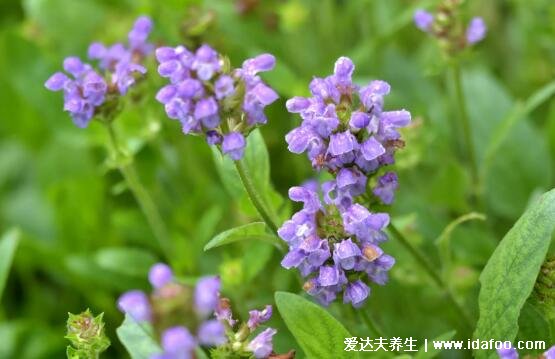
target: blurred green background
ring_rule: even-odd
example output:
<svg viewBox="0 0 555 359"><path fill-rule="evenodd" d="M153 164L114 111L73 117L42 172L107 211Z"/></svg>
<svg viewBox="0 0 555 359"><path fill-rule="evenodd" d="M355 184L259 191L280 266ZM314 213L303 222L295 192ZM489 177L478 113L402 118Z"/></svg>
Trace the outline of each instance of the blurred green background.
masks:
<svg viewBox="0 0 555 359"><path fill-rule="evenodd" d="M272 180L277 191L286 197L287 189L314 176L306 157L288 153L284 137L300 120L284 111L286 98L307 94L310 78L332 73L334 61L341 55L351 56L356 65L355 82L379 78L393 85L385 108L405 108L413 114L414 124L404 132L407 145L398 155L400 189L391 212L398 226L439 266L435 241L451 221L471 211L469 175L461 160L461 131L450 126L453 117L457 118L445 62L434 41L411 24L414 8L434 6L434 1L396 0L226 0L189 1L123 0L0 0L0 229L20 228L21 238L0 307L0 358L62 358L67 344L63 338L67 312L105 312L108 333L113 343L105 357L126 357L114 333L123 318L114 305L119 293L132 288L148 288L146 274L151 263L164 259L133 197L107 159L106 134L98 122L81 131L62 110L62 97L47 91L43 84L69 54L85 57L89 42L97 40L109 43L124 41L134 19L143 13L152 17L155 26L151 39L157 44L194 46L207 41L239 66L245 58L267 51L277 56L277 69L263 77L278 91L282 99L268 108L269 123L261 129L270 154ZM555 101L543 96L528 98L555 79L555 3L551 0L468 0L463 7L462 16L483 15L490 30L485 40L463 56L463 79L482 179L480 211L488 217L486 221L470 221L456 228L451 235L452 262L443 273L475 318L477 314L478 275L498 242L535 196L554 186L555 144ZM222 274L225 294L233 299L237 313L247 314L249 308L272 302L274 290L300 291L294 275L279 266L280 254L267 244L238 244L203 253L203 245L219 232L258 218L243 194L236 197L226 191L213 164L211 151L201 138L182 135L178 124L167 119L161 106L152 97L163 82L156 74L153 60L147 80L130 95L115 126L134 156L141 178L160 207L177 249L170 262L180 275L189 279L204 274ZM389 334L400 337L433 338L461 325L430 280L398 244L391 240L384 248L398 259L388 286L374 288L366 309ZM522 324L519 337L554 342L548 320L531 313L520 320L536 320L533 325ZM353 334L366 337L368 333L350 313L346 317L339 305L329 308ZM275 340L280 351L298 348L277 314L270 324L281 329Z"/></svg>

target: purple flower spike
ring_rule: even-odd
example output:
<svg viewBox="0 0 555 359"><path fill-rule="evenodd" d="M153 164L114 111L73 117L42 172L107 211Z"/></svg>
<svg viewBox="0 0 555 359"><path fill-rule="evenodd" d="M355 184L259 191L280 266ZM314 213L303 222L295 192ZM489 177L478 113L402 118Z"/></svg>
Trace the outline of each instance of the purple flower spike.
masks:
<svg viewBox="0 0 555 359"><path fill-rule="evenodd" d="M487 27L482 17L475 17L471 19L471 20L466 31L466 39L469 44L474 44L484 39L487 31Z"/></svg>
<svg viewBox="0 0 555 359"><path fill-rule="evenodd" d="M146 294L141 291L136 290L132 290L123 294L118 300L118 308L123 312L130 315L134 319L140 322L145 321L149 321L151 318L151 309L150 305L149 300Z"/></svg>
<svg viewBox="0 0 555 359"><path fill-rule="evenodd" d="M157 100L165 105L166 113L170 119L180 119L184 134L206 135L208 144L221 146L222 152L235 160L242 159L246 143L245 137L257 126L268 122L264 112L265 107L277 100L278 94L264 82L256 73L271 70L275 64L275 58L269 54L263 54L245 61L241 69L224 69L225 58L208 45L204 44L193 52L180 45L174 48L164 47L156 49L156 58L159 62L158 71L161 76L168 78L170 85L164 87L157 95ZM222 119L229 120L232 116L238 123L230 129L226 126L222 126Z"/></svg>
<svg viewBox="0 0 555 359"><path fill-rule="evenodd" d="M305 281L304 290L322 304L327 305L342 295L345 302L357 307L363 304L370 292L368 283L386 284L388 277L388 272L395 262L394 258L384 253L378 245L388 239L384 229L389 223L389 215L385 213L375 213L361 204L360 196L371 191L385 203L392 203L398 179L394 173L377 173L381 168L394 163L394 154L402 143L399 128L410 125L411 117L408 111L384 111L384 98L392 90L386 81L374 80L361 88L351 82L355 66L349 58L341 57L335 63L333 75L322 78L314 78L309 86L312 97L293 97L285 103L289 112L298 113L302 120L301 125L291 130L285 137L289 150L294 153L306 153L314 169L327 171L333 178L321 184L290 188L289 195L291 200L303 203L303 208L296 213L279 228L278 234L290 247L281 263L286 269L297 268ZM374 180L368 181L375 176L378 180L377 186ZM347 278L357 280L350 283Z"/></svg>
<svg viewBox="0 0 555 359"><path fill-rule="evenodd" d="M255 357L255 358L260 359L266 358L272 353L273 349L273 345L272 340L273 336L277 333L277 330L272 328L267 328L253 339L253 340L249 342L247 346L247 350L251 351Z"/></svg>
<svg viewBox="0 0 555 359"><path fill-rule="evenodd" d="M207 316L216 310L219 301L220 281L219 277L205 277L200 279L197 283L195 290L194 298L195 302L195 307L198 313L203 316Z"/></svg>
<svg viewBox="0 0 555 359"><path fill-rule="evenodd" d="M261 324L267 321L271 318L272 314L272 307L271 305L267 305L262 311L255 310L249 311L249 318L247 324L251 331L253 331Z"/></svg>
<svg viewBox="0 0 555 359"><path fill-rule="evenodd" d="M345 293L343 299L343 303L352 303L353 307L358 308L362 306L366 300L370 293L370 289L365 283L360 280L357 280L348 284L346 287Z"/></svg>
<svg viewBox="0 0 555 359"><path fill-rule="evenodd" d="M222 149L223 153L227 154L234 160L240 160L243 156L246 144L245 139L243 135L237 132L232 132L224 136L222 145Z"/></svg>
<svg viewBox="0 0 555 359"><path fill-rule="evenodd" d="M425 32L429 32L434 21L434 16L430 13L424 10L420 9L419 9L415 11L413 19L415 24L417 28Z"/></svg>
<svg viewBox="0 0 555 359"><path fill-rule="evenodd" d="M163 263L158 263L151 267L148 277L149 277L149 281L154 288L160 288L165 286L173 281L173 273L170 267Z"/></svg>
<svg viewBox="0 0 555 359"><path fill-rule="evenodd" d="M192 358L193 351L195 347L196 343L194 338L188 330L184 327L180 326L176 326L165 330L162 336L162 347L167 354L171 355L172 358Z"/></svg>

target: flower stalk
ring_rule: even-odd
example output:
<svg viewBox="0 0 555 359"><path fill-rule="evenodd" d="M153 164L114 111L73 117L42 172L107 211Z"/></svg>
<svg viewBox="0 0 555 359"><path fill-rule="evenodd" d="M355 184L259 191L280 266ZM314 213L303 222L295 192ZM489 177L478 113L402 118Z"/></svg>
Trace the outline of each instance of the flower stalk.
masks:
<svg viewBox="0 0 555 359"><path fill-rule="evenodd" d="M122 150L116 133L110 121L104 121L109 137L110 145L117 167L140 207L146 219L164 254L169 258L171 253L171 242L165 224L155 203L143 184L140 180L131 158Z"/></svg>
<svg viewBox="0 0 555 359"><path fill-rule="evenodd" d="M261 196L258 192L243 159L238 160L234 162L242 183L248 195L251 202L267 226L273 233L277 235L277 226L272 219L270 214L265 205L263 200Z"/></svg>

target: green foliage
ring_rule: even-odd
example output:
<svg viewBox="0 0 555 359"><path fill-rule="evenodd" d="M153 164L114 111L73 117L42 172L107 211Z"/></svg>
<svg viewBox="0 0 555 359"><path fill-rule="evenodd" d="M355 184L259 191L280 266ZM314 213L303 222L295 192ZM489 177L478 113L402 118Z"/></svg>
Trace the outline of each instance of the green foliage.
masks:
<svg viewBox="0 0 555 359"><path fill-rule="evenodd" d="M352 336L339 321L319 306L295 294L284 292L276 292L275 297L276 305L289 330L293 335L305 353L309 358L323 358L327 357L340 358L351 358L358 357L357 352L345 352L344 339Z"/></svg>
<svg viewBox="0 0 555 359"><path fill-rule="evenodd" d="M19 240L20 236L20 232L16 229L12 229L4 234L0 240L0 300L2 297L2 293L3 293L10 269L11 265Z"/></svg>
<svg viewBox="0 0 555 359"><path fill-rule="evenodd" d="M521 217L510 230L496 249L482 273L480 279L482 287L479 295L480 316L474 337L484 340L494 339L501 340L513 340L517 334L519 314L525 302L532 290L541 265L545 258L555 226L555 190L551 190L539 198ZM475 353L479 357L495 357L494 353L479 351Z"/></svg>
<svg viewBox="0 0 555 359"><path fill-rule="evenodd" d="M250 240L255 240L264 241L275 245L279 248L281 244L278 238L267 233L266 226L263 222L255 222L227 230L217 235L204 246L204 251L221 246L239 241Z"/></svg>
<svg viewBox="0 0 555 359"><path fill-rule="evenodd" d="M161 352L161 350L154 338L154 334L151 326L147 323L139 323L127 316L117 331L117 336L128 352L132 359L149 359L151 355Z"/></svg>

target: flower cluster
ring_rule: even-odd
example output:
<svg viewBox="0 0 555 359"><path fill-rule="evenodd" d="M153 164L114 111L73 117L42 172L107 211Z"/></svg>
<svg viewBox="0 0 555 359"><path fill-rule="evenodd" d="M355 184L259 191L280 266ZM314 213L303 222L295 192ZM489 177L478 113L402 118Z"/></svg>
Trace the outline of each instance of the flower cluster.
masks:
<svg viewBox="0 0 555 359"><path fill-rule="evenodd" d="M517 351L514 347L510 346L504 346L501 348L496 350L500 359L519 359L519 355ZM543 355L539 356L538 359L555 359L555 346L553 346L545 352L544 351ZM526 356L527 358L530 356Z"/></svg>
<svg viewBox="0 0 555 359"><path fill-rule="evenodd" d="M307 278L303 288L326 306L342 293L343 301L359 308L370 294L369 281L384 285L388 278L387 272L394 265L394 258L384 253L378 245L387 239L384 229L389 223L389 216L385 213L373 213L367 208L369 196L373 195L384 204L391 204L398 184L397 175L390 171L375 179L379 168L394 163L394 151L403 145L398 129L408 125L411 119L410 113L404 110L396 111L384 111L384 96L389 93L390 87L385 81L373 81L361 88L352 83L354 65L350 59L341 56L335 64L334 74L325 78L315 78L310 85L311 98L295 97L287 101L288 112L299 113L303 120L302 124L287 134L286 140L292 153L306 152L316 170L326 169L335 179L323 183L320 188L311 184L289 189L290 200L303 203L303 208L281 226L277 234L289 244L289 252L281 263L286 269L298 268L302 276Z"/></svg>
<svg viewBox="0 0 555 359"><path fill-rule="evenodd" d="M172 271L167 265L160 263L153 266L149 273L149 281L155 290L150 295L138 290L132 290L123 294L118 301L119 309L137 321L151 323L159 337L163 353L153 355L150 359L174 359L193 358L194 349L199 346L210 347L219 352L229 352L238 353L246 357L266 358L273 352L272 338L276 330L269 327L251 340L246 340L260 325L270 319L273 310L269 305L263 311L251 310L248 322L240 326L236 334L233 329L238 323L233 319L229 300L220 297L220 281L218 277L203 277L197 283L194 289L176 282Z"/></svg>
<svg viewBox="0 0 555 359"><path fill-rule="evenodd" d="M66 73L56 72L45 82L45 87L52 91L64 91L64 110L69 112L75 124L79 127L83 128L87 126L92 118L99 112L99 108L112 98L126 94L128 90L136 81L136 77L146 73L146 68L141 65L144 58L153 51L153 46L147 42L147 38L152 28L152 21L147 17L141 17L136 20L132 29L128 35L128 47L121 43L107 47L100 43L92 43L88 50L88 58L98 62L98 69L87 63L82 62L78 57L71 56L66 58L63 63L63 68Z"/></svg>
<svg viewBox="0 0 555 359"><path fill-rule="evenodd" d="M263 54L245 61L240 69L231 69L227 60L206 44L192 52L183 46L174 47L161 47L156 50L156 57L159 63L158 71L161 76L169 79L170 83L159 90L155 98L163 104L169 118L180 121L184 134L204 134L209 145L220 145L223 152L236 161L242 158L246 143L245 138L256 126L268 122L263 109L278 98L277 93L261 80L257 73L272 70L275 65L275 58L269 54Z"/></svg>
<svg viewBox="0 0 555 359"><path fill-rule="evenodd" d="M458 8L461 3L457 0L444 0L438 8L436 14L431 13L420 8L415 12L413 17L415 25L420 30L430 34L438 39L448 52L455 53L469 46L476 44L485 38L487 31L487 27L482 17L473 17L466 26L459 24L460 20L457 14Z"/></svg>

